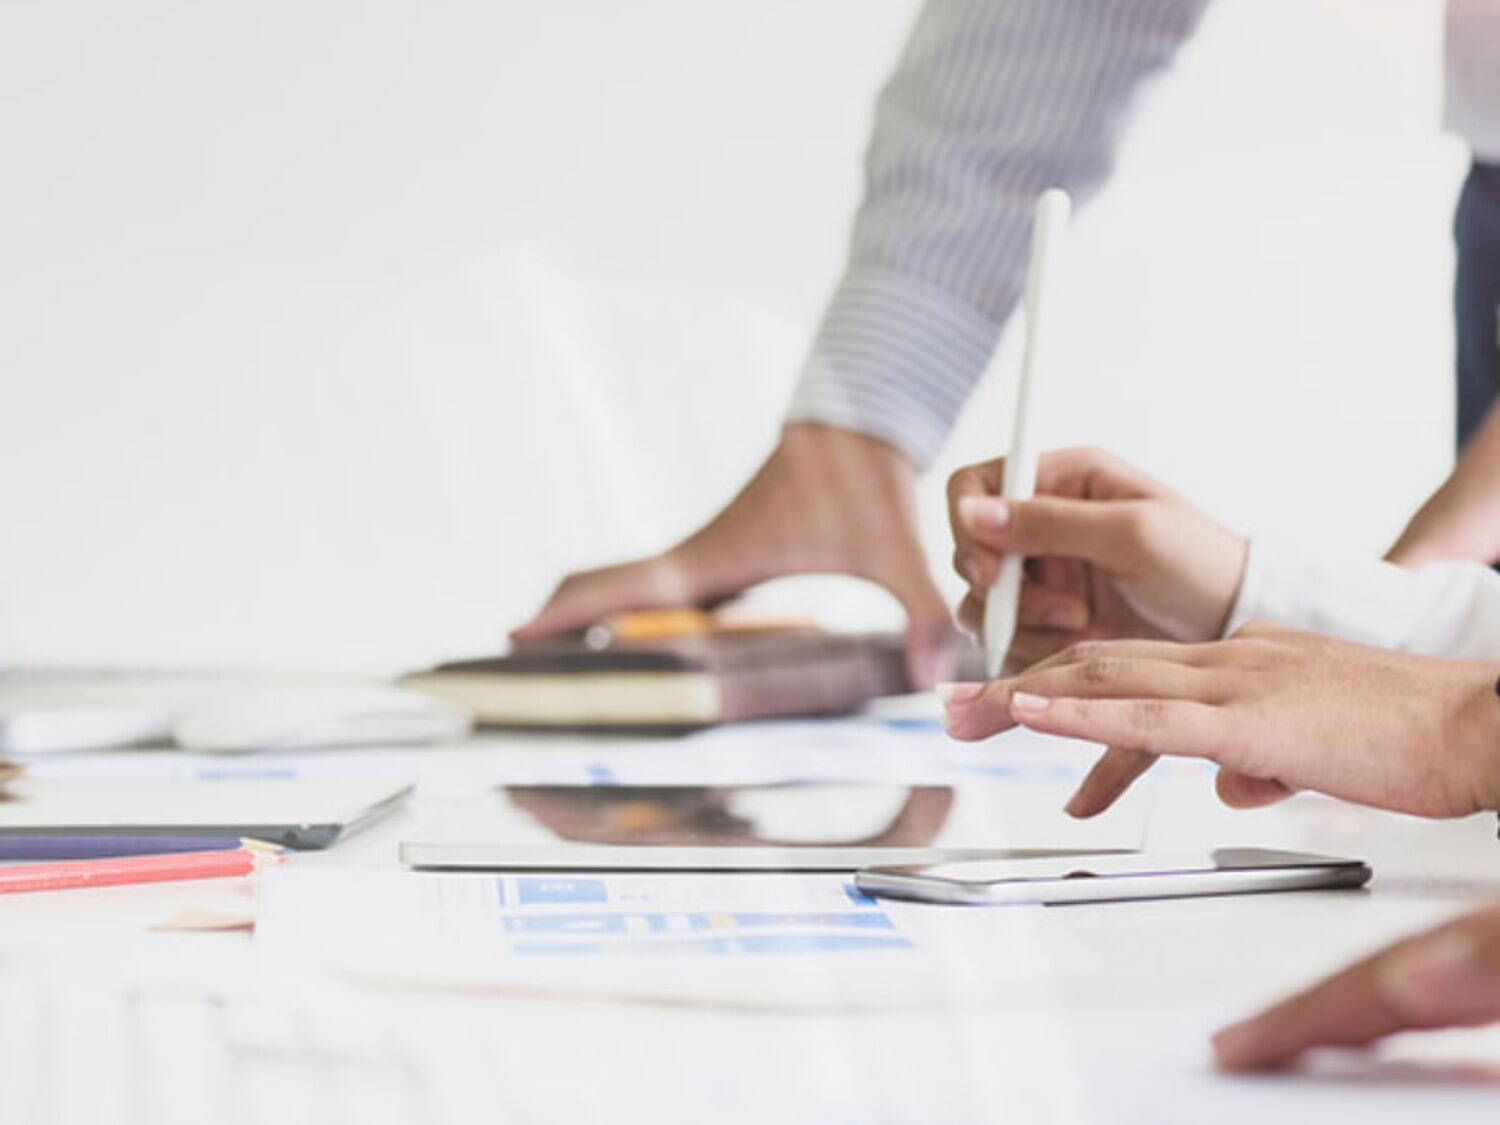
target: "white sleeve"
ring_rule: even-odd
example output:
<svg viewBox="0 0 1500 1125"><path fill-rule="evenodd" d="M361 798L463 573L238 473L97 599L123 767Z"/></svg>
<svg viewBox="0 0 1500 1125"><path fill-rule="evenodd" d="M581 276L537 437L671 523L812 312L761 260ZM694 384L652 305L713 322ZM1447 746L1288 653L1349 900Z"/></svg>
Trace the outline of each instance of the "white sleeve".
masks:
<svg viewBox="0 0 1500 1125"><path fill-rule="evenodd" d="M1476 562L1440 562L1412 571L1379 560L1323 556L1284 541L1258 539L1251 541L1244 577L1225 629L1225 636L1251 621L1263 621L1413 653L1464 659L1500 659L1500 574Z"/></svg>

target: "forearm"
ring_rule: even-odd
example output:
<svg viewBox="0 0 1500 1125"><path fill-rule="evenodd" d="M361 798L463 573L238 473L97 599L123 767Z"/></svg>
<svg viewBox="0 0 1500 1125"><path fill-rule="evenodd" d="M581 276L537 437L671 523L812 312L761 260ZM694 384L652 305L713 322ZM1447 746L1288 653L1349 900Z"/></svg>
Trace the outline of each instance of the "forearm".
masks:
<svg viewBox="0 0 1500 1125"><path fill-rule="evenodd" d="M1413 517L1387 556L1390 561L1405 566L1417 566L1443 559L1465 559L1488 564L1500 560L1500 413L1493 409L1462 454L1449 477Z"/></svg>
<svg viewBox="0 0 1500 1125"><path fill-rule="evenodd" d="M866 164L866 193L852 233L847 271L831 300L795 394L788 417L851 428L894 442L922 466L934 457L993 351L1000 328L1018 301L1029 243L1031 206L1042 188L1059 185L1084 200L1101 185L1110 167L1119 130L1144 79L1164 66L1194 28L1207 0L928 0L895 72L880 97Z"/></svg>

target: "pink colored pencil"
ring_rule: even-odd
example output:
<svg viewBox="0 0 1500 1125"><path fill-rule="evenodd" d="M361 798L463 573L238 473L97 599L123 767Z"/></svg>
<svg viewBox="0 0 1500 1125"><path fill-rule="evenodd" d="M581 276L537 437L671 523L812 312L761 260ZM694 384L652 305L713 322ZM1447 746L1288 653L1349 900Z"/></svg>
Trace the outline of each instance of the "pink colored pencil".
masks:
<svg viewBox="0 0 1500 1125"><path fill-rule="evenodd" d="M248 847L242 849L139 856L19 865L0 867L0 894L244 875L284 859L277 850L264 847Z"/></svg>

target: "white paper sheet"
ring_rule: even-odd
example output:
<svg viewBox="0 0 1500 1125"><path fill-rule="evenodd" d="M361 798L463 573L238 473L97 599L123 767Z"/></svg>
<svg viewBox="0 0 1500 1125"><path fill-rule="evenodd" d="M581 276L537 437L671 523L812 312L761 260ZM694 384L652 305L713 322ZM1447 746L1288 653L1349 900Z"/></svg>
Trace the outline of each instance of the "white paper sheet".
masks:
<svg viewBox="0 0 1500 1125"><path fill-rule="evenodd" d="M1043 941L1030 908L975 912L872 900L837 875L532 874L474 875L285 870L270 873L264 882L255 939L258 950L275 958L344 970L357 976L467 986L486 985L644 1000L800 1008L938 1005L1001 991L1030 993L1093 962L1079 946L1050 932Z"/></svg>

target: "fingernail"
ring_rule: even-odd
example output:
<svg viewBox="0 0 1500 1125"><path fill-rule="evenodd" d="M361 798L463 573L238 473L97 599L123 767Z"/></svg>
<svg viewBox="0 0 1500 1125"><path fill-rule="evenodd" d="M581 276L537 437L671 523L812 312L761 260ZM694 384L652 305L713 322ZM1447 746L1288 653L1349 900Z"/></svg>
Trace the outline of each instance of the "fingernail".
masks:
<svg viewBox="0 0 1500 1125"><path fill-rule="evenodd" d="M984 690L985 684L969 682L947 682L936 685L936 691L942 701L946 705L967 703L977 699Z"/></svg>
<svg viewBox="0 0 1500 1125"><path fill-rule="evenodd" d="M1010 516L1010 510L1007 501L997 497L967 497L960 501L960 510L967 521L981 527L998 530L1007 526Z"/></svg>
<svg viewBox="0 0 1500 1125"><path fill-rule="evenodd" d="M1011 711L1029 714L1038 714L1046 710L1051 702L1048 698L1023 692L1014 692L1011 697Z"/></svg>
<svg viewBox="0 0 1500 1125"><path fill-rule="evenodd" d="M1390 955L1380 973L1381 983L1388 998L1405 1011L1419 1012L1444 1003L1463 987L1473 963L1476 951L1474 943L1467 934L1455 931L1440 935Z"/></svg>
<svg viewBox="0 0 1500 1125"><path fill-rule="evenodd" d="M1074 794L1067 802L1064 807L1064 811L1070 816L1080 818L1085 815L1086 807L1083 794L1080 790Z"/></svg>

